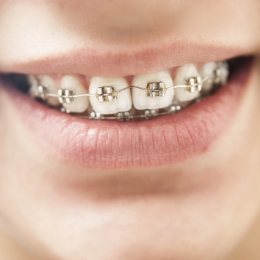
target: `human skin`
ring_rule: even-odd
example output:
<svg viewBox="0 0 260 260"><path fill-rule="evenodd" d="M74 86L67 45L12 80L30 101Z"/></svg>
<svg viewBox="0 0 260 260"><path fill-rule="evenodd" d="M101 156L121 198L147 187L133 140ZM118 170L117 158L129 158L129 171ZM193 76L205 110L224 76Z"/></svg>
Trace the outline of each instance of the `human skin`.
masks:
<svg viewBox="0 0 260 260"><path fill-rule="evenodd" d="M69 162L65 162L52 155L51 148L42 145L25 125L5 90L0 87L0 133L1 139L0 162L0 217L2 230L33 256L45 259L182 259L186 260L205 259L223 259L241 240L252 223L257 219L260 203L260 134L260 101L260 69L259 54L260 50L259 17L260 4L259 0L238 1L234 0L205 1L144 1L137 0L127 1L61 1L4 1L0 2L0 70L17 72L17 64L50 58L58 51L67 53L84 45L92 49L98 48L102 50L107 48L113 53L119 50L127 49L129 53L137 47L144 48L153 40L166 42L173 39L189 42L208 42L219 45L234 46L256 56L257 61L238 109L230 125L204 153L174 165L151 168L129 168L106 170L96 170ZM116 65L110 69L99 67L92 68L85 62L78 72L92 75L96 73L111 75L118 69ZM168 64L153 64L148 66L141 61L134 66L128 68L131 73L145 72L158 69ZM183 62L188 63L190 59L183 54ZM70 73L67 67L62 73ZM209 55L205 49L205 58Z"/></svg>

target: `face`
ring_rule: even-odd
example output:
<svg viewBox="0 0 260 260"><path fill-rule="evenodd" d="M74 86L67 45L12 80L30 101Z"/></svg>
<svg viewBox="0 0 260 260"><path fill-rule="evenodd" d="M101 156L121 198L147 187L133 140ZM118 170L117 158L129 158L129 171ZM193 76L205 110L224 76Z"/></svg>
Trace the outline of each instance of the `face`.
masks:
<svg viewBox="0 0 260 260"><path fill-rule="evenodd" d="M195 93L178 92L178 88L169 87L169 93L183 99L180 107L189 104L179 112L146 120L130 120L126 122L108 119L90 120L73 114L66 114L35 100L18 90L21 84L3 81L0 87L0 133L1 139L0 162L0 218L3 229L36 257L62 259L214 259L227 254L236 245L256 216L260 203L260 161L260 117L260 69L259 0L238 1L234 0L202 1L136 1L64 1L8 1L2 0L0 4L0 70L4 76L8 73L22 73L35 79L39 75L41 85L48 80L50 88L54 84L74 85L84 85L76 89L78 94L88 92L98 84L120 86L147 84L148 80L173 83L169 75L175 74L175 86L184 85L182 74L192 76L208 62L236 60L236 66L229 71L231 75L226 84L203 96L200 102L191 104L184 98ZM127 89L122 96L124 102L114 101L117 109L128 106L130 91L135 99L135 108L150 110L168 100L162 98L154 103L137 88ZM102 106L93 99L89 103L102 113L115 108L103 102ZM83 101L77 106L62 105L79 113L88 104ZM49 96L47 101L56 106L56 101ZM236 59L246 55L250 58ZM188 64L193 64L181 71Z"/></svg>

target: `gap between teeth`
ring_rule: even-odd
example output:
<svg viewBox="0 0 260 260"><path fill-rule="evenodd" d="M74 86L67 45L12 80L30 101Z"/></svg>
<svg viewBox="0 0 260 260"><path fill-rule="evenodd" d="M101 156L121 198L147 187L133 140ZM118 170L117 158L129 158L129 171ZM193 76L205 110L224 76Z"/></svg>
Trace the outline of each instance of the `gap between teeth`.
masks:
<svg viewBox="0 0 260 260"><path fill-rule="evenodd" d="M42 99L49 105L55 107L62 107L62 112L74 113L91 118L112 119L122 119L147 118L172 113L179 111L184 107L200 99L211 92L214 87L222 85L226 83L229 73L228 64L225 62L210 62L203 65L199 68L193 64L189 64L179 67L173 77L168 70L135 76L130 86L124 77L117 78L91 77L88 90L86 90L85 83L80 77L69 75L65 75L59 80L55 79L48 75L34 76L30 76L29 79L31 85L30 92L31 96Z"/></svg>

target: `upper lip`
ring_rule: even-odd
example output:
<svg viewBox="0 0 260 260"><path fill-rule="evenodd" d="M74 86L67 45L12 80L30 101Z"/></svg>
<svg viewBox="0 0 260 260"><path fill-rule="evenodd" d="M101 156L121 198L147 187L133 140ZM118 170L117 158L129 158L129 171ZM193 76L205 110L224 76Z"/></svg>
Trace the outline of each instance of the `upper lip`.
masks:
<svg viewBox="0 0 260 260"><path fill-rule="evenodd" d="M69 51L62 51L49 54L44 52L40 55L32 58L26 57L19 61L11 59L3 65L0 62L0 71L5 72L13 72L29 74L65 74L69 73L82 74L88 76L96 75L103 76L123 76L132 75L154 71L158 71L162 69L174 67L189 63L204 63L210 61L214 61L225 60L240 55L246 55L251 52L247 49L239 48L208 43L200 44L176 41L172 43L165 43L153 44L147 47L140 46L130 47L125 46L116 48L114 47L99 48L93 49L89 47L76 47Z"/></svg>

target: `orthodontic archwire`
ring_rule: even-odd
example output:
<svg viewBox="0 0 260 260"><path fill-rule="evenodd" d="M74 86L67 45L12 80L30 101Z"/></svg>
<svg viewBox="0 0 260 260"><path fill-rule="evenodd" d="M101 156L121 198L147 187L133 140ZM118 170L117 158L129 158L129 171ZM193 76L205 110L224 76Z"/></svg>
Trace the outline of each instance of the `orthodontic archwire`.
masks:
<svg viewBox="0 0 260 260"><path fill-rule="evenodd" d="M210 81L214 86L222 84L222 74L221 70L223 66L227 66L227 62L219 62L212 76L208 76L202 79L199 75L186 78L185 80L185 84L168 86L161 81L155 82L149 82L146 87L134 86L128 86L124 88L116 90L114 86L106 85L108 86L101 86L97 88L96 93L88 93L76 94L72 89L58 89L57 93L53 93L49 92L47 87L40 83L40 81L36 76L37 86L37 93L36 97L44 101L48 98L57 98L61 105L73 103L77 98L96 97L101 103L110 102L117 99L120 93L127 90L135 88L146 92L147 97L156 98L165 96L168 89L184 89L190 93L201 93L204 82ZM75 116L91 119L105 119L112 120L117 119L125 121L132 119L148 119L156 116L167 115L181 111L181 110L188 105L179 104L181 103L174 103L165 108L159 109L150 109L140 110L134 113L132 110L109 115L104 115L96 113L95 111L80 113ZM198 98L188 103L190 104L199 101L202 96L199 96ZM61 111L63 112L70 113L71 112L62 106Z"/></svg>

